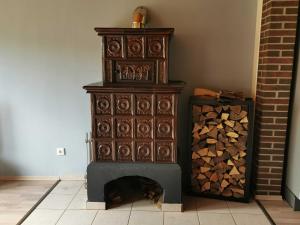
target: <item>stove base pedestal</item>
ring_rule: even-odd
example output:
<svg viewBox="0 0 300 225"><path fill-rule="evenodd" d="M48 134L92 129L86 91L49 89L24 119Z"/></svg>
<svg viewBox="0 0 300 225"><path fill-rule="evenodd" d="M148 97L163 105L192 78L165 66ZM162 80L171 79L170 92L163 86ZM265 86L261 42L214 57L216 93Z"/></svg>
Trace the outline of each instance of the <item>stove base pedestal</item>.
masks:
<svg viewBox="0 0 300 225"><path fill-rule="evenodd" d="M181 211L182 206L181 187L181 169L178 164L140 163L121 163L99 162L93 162L89 164L87 171L87 189L88 197L87 208L106 208L104 188L107 183L122 177L131 176L139 176L148 178L153 180L159 183L163 189L164 193L163 196L163 200L162 211Z"/></svg>

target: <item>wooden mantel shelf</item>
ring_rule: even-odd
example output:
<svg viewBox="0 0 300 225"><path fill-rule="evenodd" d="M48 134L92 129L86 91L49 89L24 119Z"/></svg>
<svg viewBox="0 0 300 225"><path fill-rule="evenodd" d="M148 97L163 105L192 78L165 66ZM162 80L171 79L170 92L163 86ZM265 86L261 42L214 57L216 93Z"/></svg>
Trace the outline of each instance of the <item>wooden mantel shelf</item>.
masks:
<svg viewBox="0 0 300 225"><path fill-rule="evenodd" d="M100 27L102 28L95 28L95 30L98 34L99 36L106 35L124 35L129 34L142 35L146 34L159 35L169 35L173 34L174 30L174 28L104 28Z"/></svg>

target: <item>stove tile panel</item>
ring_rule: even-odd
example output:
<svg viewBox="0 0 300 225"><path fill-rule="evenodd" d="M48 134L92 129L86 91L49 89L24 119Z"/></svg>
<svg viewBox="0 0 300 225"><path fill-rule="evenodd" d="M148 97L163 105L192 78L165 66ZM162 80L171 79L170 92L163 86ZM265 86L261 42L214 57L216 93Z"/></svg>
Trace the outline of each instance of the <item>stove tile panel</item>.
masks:
<svg viewBox="0 0 300 225"><path fill-rule="evenodd" d="M157 162L175 162L175 158L174 143L173 141L157 141L156 143L156 147L155 151L156 159Z"/></svg>
<svg viewBox="0 0 300 225"><path fill-rule="evenodd" d="M112 138L113 136L113 131L112 118L108 116L100 116L102 117L97 117L95 118L96 126L96 137L99 138Z"/></svg>
<svg viewBox="0 0 300 225"><path fill-rule="evenodd" d="M95 113L99 115L111 115L112 113L112 95L110 94L96 94L95 96L94 94L95 102Z"/></svg>
<svg viewBox="0 0 300 225"><path fill-rule="evenodd" d="M133 114L133 110L132 95L130 94L115 94L114 98L115 104L115 114L118 115L131 115Z"/></svg>
<svg viewBox="0 0 300 225"><path fill-rule="evenodd" d="M133 118L131 117L117 117L115 120L115 126L116 138L133 138Z"/></svg>
<svg viewBox="0 0 300 225"><path fill-rule="evenodd" d="M139 94L135 96L135 114L138 115L153 115L153 99L154 95L150 94Z"/></svg>
<svg viewBox="0 0 300 225"><path fill-rule="evenodd" d="M151 141L136 141L135 146L136 161L146 162L150 162L153 161L154 154L153 153L153 142Z"/></svg>
<svg viewBox="0 0 300 225"><path fill-rule="evenodd" d="M96 160L105 161L113 161L115 159L114 154L114 150L113 143L110 139L110 141L104 140L96 140L95 143L96 156Z"/></svg>
<svg viewBox="0 0 300 225"><path fill-rule="evenodd" d="M117 139L116 143L117 159L119 161L133 161L133 145L132 141L118 141Z"/></svg>
<svg viewBox="0 0 300 225"><path fill-rule="evenodd" d="M157 115L174 115L175 110L175 96L172 94L159 94L157 95L156 104L156 111Z"/></svg>

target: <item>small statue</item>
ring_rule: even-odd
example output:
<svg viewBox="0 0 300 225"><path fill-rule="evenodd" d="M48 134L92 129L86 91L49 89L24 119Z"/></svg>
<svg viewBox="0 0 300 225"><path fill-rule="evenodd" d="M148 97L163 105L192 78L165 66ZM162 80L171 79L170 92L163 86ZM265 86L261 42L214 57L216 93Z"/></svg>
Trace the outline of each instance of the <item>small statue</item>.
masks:
<svg viewBox="0 0 300 225"><path fill-rule="evenodd" d="M146 23L147 9L145 7L141 6L140 6L136 8L133 13L133 17L132 28L144 28Z"/></svg>

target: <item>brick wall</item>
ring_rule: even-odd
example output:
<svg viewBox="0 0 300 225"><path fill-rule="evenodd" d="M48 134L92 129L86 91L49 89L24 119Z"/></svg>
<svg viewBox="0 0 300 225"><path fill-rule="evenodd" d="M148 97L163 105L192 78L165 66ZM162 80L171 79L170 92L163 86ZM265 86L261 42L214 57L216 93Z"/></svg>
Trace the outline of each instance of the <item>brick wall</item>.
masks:
<svg viewBox="0 0 300 225"><path fill-rule="evenodd" d="M256 101L255 138L257 153L256 159L257 167L256 194L265 195L280 195L281 187L285 146L287 127L287 121L291 83L293 62L294 48L296 33L296 26L298 11L298 0L264 0L261 25L261 35L257 84Z"/></svg>

